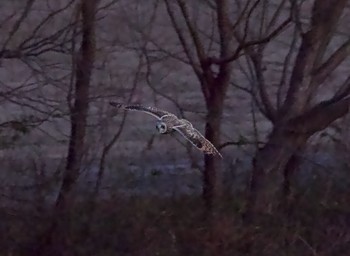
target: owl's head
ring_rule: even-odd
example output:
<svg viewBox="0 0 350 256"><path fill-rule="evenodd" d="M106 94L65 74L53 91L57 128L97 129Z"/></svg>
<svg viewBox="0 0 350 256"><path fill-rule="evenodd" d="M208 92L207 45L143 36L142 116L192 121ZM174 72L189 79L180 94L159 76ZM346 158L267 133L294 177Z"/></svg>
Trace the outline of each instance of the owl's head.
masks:
<svg viewBox="0 0 350 256"><path fill-rule="evenodd" d="M159 133L163 134L167 133L167 129L168 131L167 127L166 123L165 123L161 121L159 121L158 123L157 121L156 127Z"/></svg>

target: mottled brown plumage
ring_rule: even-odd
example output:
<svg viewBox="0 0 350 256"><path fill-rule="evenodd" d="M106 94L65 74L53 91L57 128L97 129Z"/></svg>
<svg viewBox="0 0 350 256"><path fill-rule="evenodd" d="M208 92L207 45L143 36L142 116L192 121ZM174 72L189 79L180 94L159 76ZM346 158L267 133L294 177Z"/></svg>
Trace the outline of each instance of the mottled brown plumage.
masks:
<svg viewBox="0 0 350 256"><path fill-rule="evenodd" d="M193 126L188 120L184 119L180 119L175 115L169 112L153 107L148 107L140 105L130 105L114 102L110 102L110 106L111 105L117 108L128 110L136 111L140 111L152 115L158 119L156 126L157 130L162 134L166 134L175 131L179 132L182 136L192 143L193 145L206 154L217 155L222 158L222 156L212 143L208 140L197 130Z"/></svg>

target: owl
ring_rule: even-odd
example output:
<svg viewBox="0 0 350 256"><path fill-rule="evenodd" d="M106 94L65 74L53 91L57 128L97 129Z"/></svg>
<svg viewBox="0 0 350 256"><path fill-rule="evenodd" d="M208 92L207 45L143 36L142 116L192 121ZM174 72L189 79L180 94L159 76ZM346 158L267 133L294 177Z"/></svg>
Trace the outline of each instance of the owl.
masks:
<svg viewBox="0 0 350 256"><path fill-rule="evenodd" d="M179 133L186 139L192 143L196 148L203 152L203 153L221 157L222 159L222 156L212 143L208 140L197 130L193 127L192 123L185 119L180 119L175 115L169 112L153 107L144 106L140 105L131 105L120 103L114 102L110 102L110 105L116 108L120 109L143 112L151 115L157 118L156 127L157 131L161 134L167 134L171 133L175 131Z"/></svg>

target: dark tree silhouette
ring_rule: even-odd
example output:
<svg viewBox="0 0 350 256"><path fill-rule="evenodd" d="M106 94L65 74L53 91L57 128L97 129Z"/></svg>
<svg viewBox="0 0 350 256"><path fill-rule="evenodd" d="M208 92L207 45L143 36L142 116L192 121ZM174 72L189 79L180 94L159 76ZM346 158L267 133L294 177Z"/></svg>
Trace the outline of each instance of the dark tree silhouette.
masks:
<svg viewBox="0 0 350 256"><path fill-rule="evenodd" d="M85 149L84 142L86 131L86 125L89 102L89 95L90 79L93 67L95 51L95 17L97 1L93 0L91 1L82 1L78 8L82 18L82 39L80 49L76 57L75 66L75 77L74 102L71 108L71 130L66 166L63 176L63 180L55 206L53 219L49 229L45 234L43 244L40 245L37 253L43 255L67 255L74 252L68 250L69 241L67 239L66 233L69 229L69 211L74 198L71 192L78 177L81 167L82 159Z"/></svg>
<svg viewBox="0 0 350 256"><path fill-rule="evenodd" d="M350 78L348 78L335 94L330 99L314 104L314 100L319 88L332 73L348 56L350 52L350 39L345 40L343 44L326 58L329 51L328 46L335 34L338 22L347 4L348 0L332 1L316 0L313 5L310 24L304 33L299 16L299 7L296 2L292 2L290 7L294 20L295 37L300 37L300 44L296 54L289 81L285 81L287 67L290 63L290 53L285 60L285 66L281 81L280 87L287 85L285 97L281 96L282 88L276 95L276 100L273 100L271 94L266 93L268 87L263 73L264 65L262 59L266 45L260 45L254 49L250 48L247 55L254 69L258 90L258 98L257 102L264 115L273 123L273 128L265 145L256 152L253 163L253 171L248 195L248 213L269 211L280 207L282 190L288 194L291 175L297 164L299 154L304 149L309 138L315 133L324 129L334 121L348 113L350 98ZM291 52L297 40L293 39L291 46ZM272 103L276 102L276 106Z"/></svg>
<svg viewBox="0 0 350 256"><path fill-rule="evenodd" d="M166 1L167 10L178 39L193 70L199 81L206 105L207 113L205 131L205 135L216 147L220 146L221 123L226 93L231 80L232 68L232 63L240 57L243 51L249 47L267 42L280 33L288 24L291 20L289 16L280 26L258 40L249 40L245 38L239 40L234 36L236 31L240 25L248 24L254 9L258 6L259 1L252 5L249 3L243 4L244 7L236 15L234 19L231 18L230 1L226 0L219 0L214 4L207 2L215 16L215 24L218 35L218 39L210 38L214 41L217 40L218 44L218 51L217 56L214 56L206 50L204 41L190 15L185 0L178 0L173 3ZM221 160L205 154L204 161L203 188L203 196L207 209L211 211L214 203L220 194L220 181L218 177L220 161ZM185 27L180 26L180 20L184 21Z"/></svg>

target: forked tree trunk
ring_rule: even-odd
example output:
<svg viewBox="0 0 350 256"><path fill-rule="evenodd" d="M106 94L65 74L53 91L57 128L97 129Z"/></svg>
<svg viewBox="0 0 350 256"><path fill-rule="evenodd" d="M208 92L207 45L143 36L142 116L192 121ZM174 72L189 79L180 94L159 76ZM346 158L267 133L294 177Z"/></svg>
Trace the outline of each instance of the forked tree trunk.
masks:
<svg viewBox="0 0 350 256"><path fill-rule="evenodd" d="M289 193L289 186L291 174L298 164L296 160L298 150L303 150L309 137L327 127L332 122L348 113L350 101L350 75L330 99L319 103L312 107L312 102L316 97L320 86L349 55L350 39L345 40L334 52L328 47L332 38L337 30L339 20L349 0L332 1L328 0L314 0L310 20L307 30L303 32L303 26L297 24L296 31L300 32L300 45L294 61L288 83L283 75L281 79L281 87L286 81L288 84L283 103L277 104L277 110L273 105L271 100L266 90L266 85L263 74L262 55L264 48L259 52L251 50L254 54L248 52L257 75L262 110L274 125L274 129L271 133L265 146L257 151L253 163L253 168L248 199L247 213L264 212L270 212L278 208L282 200L287 199L281 195ZM294 18L299 20L298 5L297 1L291 1L291 10L297 14ZM285 66L290 62L286 58ZM294 47L292 43L290 53Z"/></svg>
<svg viewBox="0 0 350 256"><path fill-rule="evenodd" d="M302 115L285 122L274 128L270 135L266 145L257 151L253 163L253 167L252 174L248 196L247 217L251 216L256 213L271 212L277 209L281 206L281 196L286 184L284 171L292 171L285 168L295 169L297 163L295 158L298 154L298 150L305 148L307 141L313 134L326 128L331 123L349 112L350 102L350 97L338 101L334 99L330 101L320 103L316 106ZM290 172L287 177L290 178Z"/></svg>
<svg viewBox="0 0 350 256"><path fill-rule="evenodd" d="M262 148L258 150L254 158L253 163L252 177L250 182L248 206L247 212L249 216L255 213L268 212L272 212L281 207L281 195L286 186L285 173L287 171L289 175L293 168L293 159L299 148L303 148L306 144L309 135L292 133L275 129L271 132L270 137L266 145Z"/></svg>

